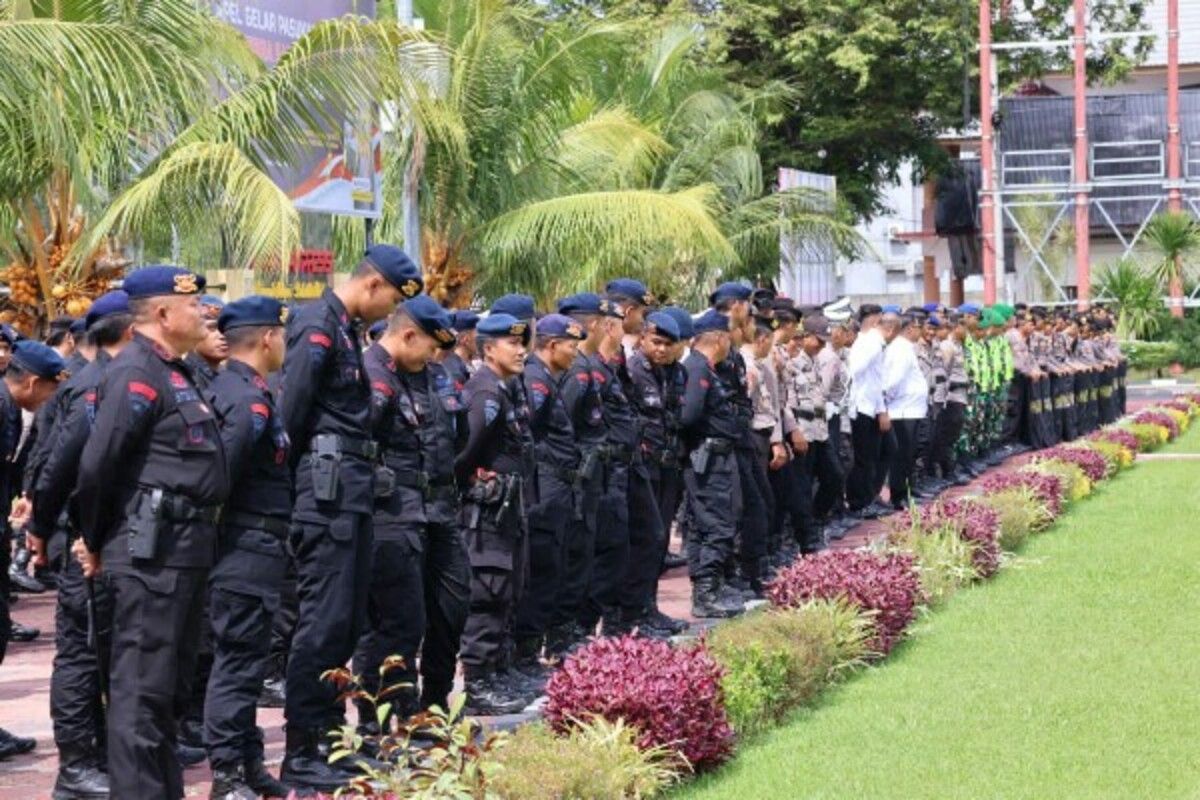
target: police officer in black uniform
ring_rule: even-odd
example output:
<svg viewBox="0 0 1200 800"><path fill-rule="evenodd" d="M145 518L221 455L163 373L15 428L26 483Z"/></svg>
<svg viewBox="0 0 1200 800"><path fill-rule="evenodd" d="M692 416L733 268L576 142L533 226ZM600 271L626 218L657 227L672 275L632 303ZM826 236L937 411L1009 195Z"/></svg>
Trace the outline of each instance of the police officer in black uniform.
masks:
<svg viewBox="0 0 1200 800"><path fill-rule="evenodd" d="M53 395L64 372L64 360L51 348L39 342L20 340L13 345L11 358L0 384L0 493L0 520L4 521L5 535L0 538L2 553L0 567L4 572L4 579L0 581L0 661L2 663L13 628L9 612L7 569L10 544L7 525L14 495L20 484L20 474L13 462L22 431L22 410L34 412ZM18 737L0 728L0 758L26 753L34 749L36 742L33 738Z"/></svg>
<svg viewBox="0 0 1200 800"><path fill-rule="evenodd" d="M544 682L546 675L539 659L546 634L551 625L564 574L566 527L575 510L575 488L578 476L579 454L571 419L562 395L561 386L578 353L578 343L586 337L583 326L569 317L559 314L549 314L539 319L536 328L536 351L526 359L523 382L530 407L530 426L536 453L535 479L537 486L534 500L528 511L529 543L529 578L526 590L516 609L515 626L516 669L538 684Z"/></svg>
<svg viewBox="0 0 1200 800"><path fill-rule="evenodd" d="M336 688L321 681L324 671L343 666L353 653L365 619L370 576L374 473L377 447L370 437L370 390L361 351L357 322L370 323L388 316L402 299L415 297L423 287L419 270L400 248L383 244L371 246L347 283L325 291L318 300L301 308L289 317L280 410L293 451L295 496L290 541L296 564L299 613L288 662L285 711L287 745L281 780L302 790L335 791L351 773L328 764L319 751L322 734L344 720L344 708L338 705Z"/></svg>
<svg viewBox="0 0 1200 800"><path fill-rule="evenodd" d="M255 705L267 667L270 636L286 568L285 542L291 511L291 480L288 437L266 378L281 367L285 350L284 327L288 309L272 298L252 294L223 307L216 322L228 349L228 362L211 384L212 401L221 421L221 433L231 488L219 533L217 559L209 579L211 634L213 662L204 705L204 738L213 772L212 799L229 800L285 796L289 789L271 776L264 766L262 734L255 722Z"/></svg>
<svg viewBox="0 0 1200 800"><path fill-rule="evenodd" d="M438 361L455 384L460 393L472 374L472 363L477 355L475 332L480 316L471 310L458 310L451 313L451 317L456 336L455 346L446 352Z"/></svg>
<svg viewBox="0 0 1200 800"><path fill-rule="evenodd" d="M77 493L84 547L76 547L86 577L93 577L103 565L113 593L111 677L107 740L111 793L115 798L152 797L174 800L183 796L182 772L175 752L177 711L190 695L203 599L215 549L216 527L229 487L216 413L201 395L181 357L205 335L198 296L205 279L183 268L164 266L133 271L124 282L134 320L134 339L107 367L99 388L95 425L81 455Z"/></svg>
<svg viewBox="0 0 1200 800"><path fill-rule="evenodd" d="M722 599L720 595L726 565L733 556L735 530L741 510L741 491L734 447L743 433L741 421L734 407L729 388L718 376L716 367L728 358L731 346L729 317L711 308L695 321L693 347L683 363L688 377L680 420L681 430L688 453L684 474L688 512L692 526L687 544L690 576L693 587L692 614L701 618L717 618L733 616L741 611L742 605Z"/></svg>
<svg viewBox="0 0 1200 800"><path fill-rule="evenodd" d="M469 438L455 462L456 477L464 498L460 517L472 569L470 609L462 640L461 657L466 685L468 713L490 715L516 712L528 702L526 685L506 677L510 657L513 613L523 591L527 543L524 504L525 483L533 476L533 443L529 429L528 410L517 394L513 380L522 374L531 334L529 325L507 314L495 313L480 322L476 330L484 363L466 384L463 397L468 409Z"/></svg>
<svg viewBox="0 0 1200 800"><path fill-rule="evenodd" d="M557 305L559 313L569 316L581 326L585 335L578 347L576 356L560 384L560 395L572 424L576 446L580 454L574 496L575 508L567 523L564 534L563 578L560 583L547 644L551 651L561 654L582 641L592 632L595 622L587 600L591 584L599 510L604 480L603 453L607 443L608 427L604 414L599 381L596 377L595 360L600 341L605 335L604 317L618 313L596 293L581 293L561 299Z"/></svg>
<svg viewBox="0 0 1200 800"><path fill-rule="evenodd" d="M687 525L680 515L684 493L683 470L686 453L680 434L679 419L686 387L686 372L683 365L683 357L689 349L694 335L692 314L680 306L666 306L660 309L674 320L680 332L680 340L671 347L671 361L664 367L669 383L666 408L669 434L677 452L677 465L674 469L660 468L660 479L655 488L657 501L666 534L663 544L665 553L663 565L664 570L685 567L687 563L686 555L673 553L668 548L673 523L678 522L681 541L686 534Z"/></svg>
<svg viewBox="0 0 1200 800"><path fill-rule="evenodd" d="M603 490L598 517L593 568L585 627L590 629L600 620L604 634L615 634L628 630L622 619L622 595L631 555L630 502L631 472L641 468L639 421L625 389L623 343L624 331L622 317L605 316L601 324L604 335L593 358L593 379L598 385L608 432L607 441L602 451L604 464Z"/></svg>
<svg viewBox="0 0 1200 800"><path fill-rule="evenodd" d="M630 397L641 421L640 449L648 476L653 508L660 532L654 552L631 556L623 600L627 610L628 622L650 635L674 635L686 629L687 624L659 612L656 601L658 581L666 554L667 535L677 506L671 495L677 496L682 480L678 433L678 413L682 398L682 381L676 382L675 346L682 337L677 322L670 314L658 310L648 315L637 347L628 358L627 367L633 388ZM658 506L660 498L670 506L670 517Z"/></svg>
<svg viewBox="0 0 1200 800"><path fill-rule="evenodd" d="M366 627L355 656L355 670L370 693L385 692L394 717L406 718L417 711L417 655L420 650L421 687L420 706L438 705L446 709L469 599L470 568L457 524L458 498L454 476L454 412L446 406L431 362L438 349L452 346L455 340L450 315L426 294L404 302L392 316L382 337L365 352L364 359L371 386L371 432L382 450L375 488L373 564ZM365 704L359 711L359 727L371 733L380 731L375 709ZM394 654L403 657L404 665L380 675L380 666Z"/></svg>
<svg viewBox="0 0 1200 800"><path fill-rule="evenodd" d="M56 798L85 800L108 797L109 786L104 749L106 739L101 687L107 685L107 658L101 658L100 650L107 650L113 603L106 579L85 580L80 565L65 549L61 553L51 553L58 567L58 593L55 618L55 654L50 690L51 715L59 754L59 770L54 789ZM86 316L87 341L96 350L90 363L63 383L55 397L60 409L54 421L54 438L32 494L33 515L30 533L38 539L61 534L73 544L79 535L75 515L68 512L77 477L80 457L93 427L99 385L109 363L132 339L132 323L127 294L119 289L96 298Z"/></svg>

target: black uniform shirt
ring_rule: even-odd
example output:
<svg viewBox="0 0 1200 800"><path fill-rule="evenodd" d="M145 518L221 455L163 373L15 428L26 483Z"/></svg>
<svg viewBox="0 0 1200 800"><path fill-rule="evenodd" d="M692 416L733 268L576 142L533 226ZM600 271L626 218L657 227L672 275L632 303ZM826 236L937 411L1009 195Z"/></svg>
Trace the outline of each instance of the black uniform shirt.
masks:
<svg viewBox="0 0 1200 800"><path fill-rule="evenodd" d="M686 373L686 387L680 419L681 429L689 447L695 447L705 438L718 438L735 442L742 436L742 427L725 384L721 381L709 360L700 351L692 350L683 362Z"/></svg>
<svg viewBox="0 0 1200 800"><path fill-rule="evenodd" d="M23 490L28 495L32 496L38 481L40 472L44 467L58 436L58 426L65 412L66 402L64 391L68 381L63 381L53 397L42 405L35 414L33 425L28 438L28 456L25 461ZM74 376L83 370L89 363L78 350L65 360L64 371L70 376Z"/></svg>
<svg viewBox="0 0 1200 800"><path fill-rule="evenodd" d="M94 360L69 378L59 389L54 398L60 409L55 415L55 438L33 488L33 531L43 538L49 537L54 531L61 513L66 508L76 482L80 458L95 421L98 388L105 371L112 358L105 350L99 350Z"/></svg>
<svg viewBox="0 0 1200 800"><path fill-rule="evenodd" d="M675 389L665 370L652 365L644 353L639 348L628 359L628 369L634 389L630 397L641 421L641 444L643 451L657 460L666 452L673 452L675 422L668 416L673 413L669 409Z"/></svg>
<svg viewBox="0 0 1200 800"><path fill-rule="evenodd" d="M604 418L603 404L600 393L599 383L593 379L593 366L591 358L580 351L560 383L561 395L578 443L582 448L593 448L605 444L607 440L607 424Z"/></svg>
<svg viewBox="0 0 1200 800"><path fill-rule="evenodd" d="M444 410L450 419L455 453L459 452L465 444L467 430L466 409L462 399L462 392L466 379L460 384L443 363L430 362L427 368L435 390Z"/></svg>
<svg viewBox="0 0 1200 800"><path fill-rule="evenodd" d="M753 447L754 443L752 434L753 402L749 395L749 385L746 366L743 356L737 348L731 348L728 358L716 366L715 373L724 386L728 397L733 406L733 410L739 429L738 441L741 446Z"/></svg>
<svg viewBox="0 0 1200 800"><path fill-rule="evenodd" d="M289 519L292 507L292 487L289 460L290 443L272 393L266 381L254 368L232 357L210 385L210 395L221 421L221 431L231 488L226 513L241 513Z"/></svg>
<svg viewBox="0 0 1200 800"><path fill-rule="evenodd" d="M384 533L387 525L409 525L427 522L453 524L457 508L454 492L445 490L453 487L454 471L453 421L436 389L436 380L429 368L413 373L398 370L387 351L377 343L367 349L364 358L371 386L371 412L372 434L382 449L384 464L396 473L397 482L391 496L376 498L376 534ZM415 483L419 479L427 481L434 490L427 492Z"/></svg>
<svg viewBox="0 0 1200 800"><path fill-rule="evenodd" d="M137 332L131 343L109 364L99 385L95 424L81 455L77 491L80 520L87 547L97 553L106 541L119 534L131 500L140 487L182 496L201 508L222 504L230 493L227 469L216 416L209 404L203 400L184 362ZM172 556L178 554L185 562L180 566L208 566L195 561L215 529L203 526L181 526L175 532L196 530L197 537L186 542L161 542L158 551L168 565L177 565ZM211 564L212 542L208 541L208 559ZM121 554L119 546L112 553Z"/></svg>
<svg viewBox="0 0 1200 800"><path fill-rule="evenodd" d="M13 398L6 382L0 379L0 460L0 511L6 521L11 510L12 500L17 488L18 475L14 463L22 430L22 419L21 410Z"/></svg>
<svg viewBox="0 0 1200 800"><path fill-rule="evenodd" d="M623 360L619 357L609 361L598 353L592 357L593 371L593 380L599 386L608 433L608 443L635 452L639 447L639 425L637 417L626 393L619 371L623 369Z"/></svg>
<svg viewBox="0 0 1200 800"><path fill-rule="evenodd" d="M184 362L191 371L192 378L197 387L203 392L207 392L220 372L211 366L205 358L194 351L185 356Z"/></svg>
<svg viewBox="0 0 1200 800"><path fill-rule="evenodd" d="M491 368L483 366L468 380L462 397L467 408L469 430L466 444L456 460L455 471L460 487L467 487L479 468L499 473L531 475L533 464L533 444L529 429L528 409L515 394L512 381L502 381Z"/></svg>
<svg viewBox="0 0 1200 800"><path fill-rule="evenodd" d="M573 469L578 465L579 454L571 421L560 390L560 379L555 378L541 359L534 355L527 360L524 375L525 390L530 404L530 425L535 444L538 464L548 464L565 469Z"/></svg>
<svg viewBox="0 0 1200 800"><path fill-rule="evenodd" d="M282 392L279 408L292 448L293 459L296 463L295 484L297 500L294 517L310 521L322 521L340 511L371 513L373 509L373 468L370 462L359 457L345 456L341 459L339 501L335 504L320 503L312 498L312 482L308 455L311 439L320 434L328 434L362 442L370 439L370 391L356 329L343 304L331 290L326 289L318 300L303 306L289 318L286 354L282 372Z"/></svg>
<svg viewBox="0 0 1200 800"><path fill-rule="evenodd" d="M450 351L439 365L451 379L457 391L461 393L465 386L471 375L471 370L467 363L456 352Z"/></svg>

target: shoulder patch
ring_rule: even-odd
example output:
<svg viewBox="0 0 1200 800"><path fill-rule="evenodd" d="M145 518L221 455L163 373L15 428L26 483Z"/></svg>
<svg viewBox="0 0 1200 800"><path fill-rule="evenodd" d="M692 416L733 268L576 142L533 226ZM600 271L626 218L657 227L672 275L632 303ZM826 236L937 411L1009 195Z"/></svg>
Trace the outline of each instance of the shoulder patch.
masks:
<svg viewBox="0 0 1200 800"><path fill-rule="evenodd" d="M140 381L129 381L127 388L127 394L132 415L137 418L145 414L157 399L158 393L152 386Z"/></svg>
<svg viewBox="0 0 1200 800"><path fill-rule="evenodd" d="M500 405L497 400L490 398L486 398L484 402L484 412L485 424L489 425L496 419L500 412Z"/></svg>
<svg viewBox="0 0 1200 800"><path fill-rule="evenodd" d="M372 381L371 384L372 391L376 391L388 397L394 396L394 391L385 381Z"/></svg>
<svg viewBox="0 0 1200 800"><path fill-rule="evenodd" d="M310 333L308 337L309 344L314 344L327 349L332 346L332 339L327 335L319 331Z"/></svg>

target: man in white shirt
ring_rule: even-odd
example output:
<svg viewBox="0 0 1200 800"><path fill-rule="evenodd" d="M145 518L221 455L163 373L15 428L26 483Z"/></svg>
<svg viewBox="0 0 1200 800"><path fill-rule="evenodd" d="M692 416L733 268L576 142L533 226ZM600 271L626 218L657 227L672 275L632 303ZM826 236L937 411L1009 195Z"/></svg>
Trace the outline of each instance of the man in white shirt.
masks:
<svg viewBox="0 0 1200 800"><path fill-rule="evenodd" d="M848 505L852 514L860 518L875 518L891 511L877 499L886 465L881 463L882 442L891 425L883 394L884 368L884 349L897 330L895 324L889 329L880 323L882 310L878 305L864 304L859 311L861 330L850 349L847 366L851 384L848 412L852 415L851 434L855 461L847 480L846 491Z"/></svg>
<svg viewBox="0 0 1200 800"><path fill-rule="evenodd" d="M916 350L916 344L921 336L921 320L910 316L901 318L893 313L883 316L881 328L899 329L900 334L893 339L885 350L884 365L883 395L895 442L888 470L891 506L898 510L904 508L912 493L912 480L919 427L928 410L928 383L921 369Z"/></svg>

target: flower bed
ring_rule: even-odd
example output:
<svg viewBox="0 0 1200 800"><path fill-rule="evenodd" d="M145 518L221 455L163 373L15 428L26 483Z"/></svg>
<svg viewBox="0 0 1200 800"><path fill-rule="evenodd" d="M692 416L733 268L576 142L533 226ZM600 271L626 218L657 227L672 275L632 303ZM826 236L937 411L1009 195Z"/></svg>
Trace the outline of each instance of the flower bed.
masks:
<svg viewBox="0 0 1200 800"><path fill-rule="evenodd" d="M544 714L548 725L560 732L568 730L575 721L597 716L613 721L620 719L639 730L638 743L641 748L668 747L674 749L697 771L716 766L731 756L734 736L727 720L720 681L722 672L704 647L674 648L665 642L627 635L619 638L598 638L566 659L564 665L553 674L546 688L547 702Z"/></svg>
<svg viewBox="0 0 1200 800"><path fill-rule="evenodd" d="M1152 425L1164 428L1168 431L1168 440L1172 440L1179 435L1179 425L1176 419L1167 412L1154 409L1146 409L1133 417L1133 423L1141 425Z"/></svg>
<svg viewBox="0 0 1200 800"><path fill-rule="evenodd" d="M1097 452L1082 446L1068 444L1052 447L1038 453L1035 463L1047 460L1058 460L1073 464L1080 468L1089 481L1094 483L1103 480L1108 477L1109 471L1108 463L1102 455Z"/></svg>
<svg viewBox="0 0 1200 800"><path fill-rule="evenodd" d="M985 495L1013 488L1026 488L1033 492L1052 517L1057 518L1061 513L1064 500L1064 488L1062 480L1056 476L1043 473L1022 470L1003 472L985 476L981 482L981 489Z"/></svg>
<svg viewBox="0 0 1200 800"><path fill-rule="evenodd" d="M849 551L826 551L803 557L782 571L767 587L769 601L778 608L796 607L812 600L832 600L843 599L872 615L876 633L871 650L880 655L886 655L899 640L915 616L916 608L922 598L921 585L912 557L904 554L878 554L863 550Z"/></svg>

